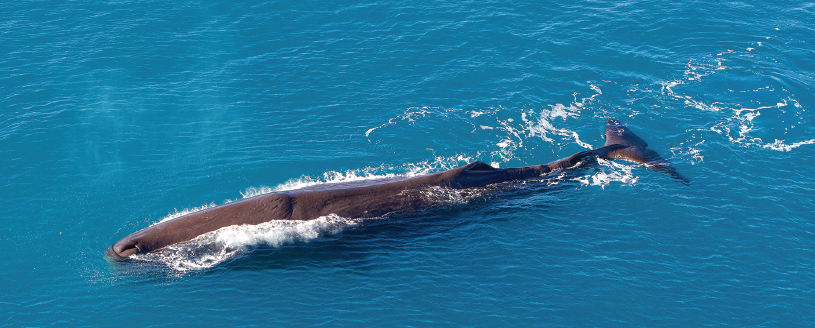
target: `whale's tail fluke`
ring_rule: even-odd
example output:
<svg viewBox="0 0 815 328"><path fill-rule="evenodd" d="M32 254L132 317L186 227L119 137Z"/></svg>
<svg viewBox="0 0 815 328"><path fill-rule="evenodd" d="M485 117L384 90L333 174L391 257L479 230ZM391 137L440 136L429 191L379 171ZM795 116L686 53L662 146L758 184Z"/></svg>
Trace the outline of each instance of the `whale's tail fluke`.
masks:
<svg viewBox="0 0 815 328"><path fill-rule="evenodd" d="M690 181L677 172L675 168L666 160L659 156L659 154L652 150L647 148L648 144L629 129L618 121L614 119L609 119L606 124L605 131L606 141L604 148L607 146L621 145L626 147L612 147L604 157L606 158L621 159L642 164L656 171L665 173L687 185Z"/></svg>

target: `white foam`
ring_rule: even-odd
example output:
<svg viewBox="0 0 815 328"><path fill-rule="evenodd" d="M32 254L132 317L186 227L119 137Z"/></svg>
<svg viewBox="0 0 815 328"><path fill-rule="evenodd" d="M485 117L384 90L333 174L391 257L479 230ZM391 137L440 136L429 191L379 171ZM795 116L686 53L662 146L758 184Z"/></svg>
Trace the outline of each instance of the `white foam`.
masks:
<svg viewBox="0 0 815 328"><path fill-rule="evenodd" d="M704 105L701 101L692 99L690 96L680 95L675 92L672 88L681 85L700 82L703 78L725 69L729 68L722 63L728 60L725 58L712 58L712 62L699 62L692 60L688 62L681 78L661 83L662 87L661 90L662 94L675 98L684 100L688 105L706 110L713 110L714 108L708 105ZM719 53L716 56L732 53L729 49L727 52Z"/></svg>
<svg viewBox="0 0 815 328"><path fill-rule="evenodd" d="M765 142L760 138L749 135L758 130L753 120L760 117L763 110L781 109L791 105L800 109L800 105L796 99L783 99L774 105L762 106L754 108L740 108L732 109L734 115L726 121L718 123L709 129L719 134L727 136L730 142L740 144L746 146L758 146L767 149L779 151L788 151L806 145L815 144L815 138L788 144L784 140L776 139L772 142ZM738 135L733 136L733 132Z"/></svg>
<svg viewBox="0 0 815 328"><path fill-rule="evenodd" d="M593 146L580 140L579 135L574 131L568 129L555 127L552 122L556 118L566 119L579 117L580 113L580 108L574 105L567 107L561 104L556 104L549 110L542 110L537 120L535 121L529 119L526 113L522 113L521 119L526 125L527 137L539 136L542 140L550 142L554 141L549 135L556 135L566 137L574 140L574 142L583 147L589 149Z"/></svg>
<svg viewBox="0 0 815 328"><path fill-rule="evenodd" d="M732 111L732 116L722 116L722 120L713 123L708 129L726 137L732 143L747 147L757 147L779 151L789 151L805 145L815 144L815 140L804 131L798 130L789 134L797 125L791 122L795 116L801 117L806 109L785 89L781 86L780 90L786 94L773 104L755 107L743 107L737 104L713 102L706 101L698 96L682 94L674 90L677 86L685 84L699 83L708 76L719 73L729 68L723 64L732 56L755 56L746 54L756 49L751 47L744 51L728 50L717 54L715 58L708 58L701 60L691 60L686 64L686 68L681 78L662 83L662 94L681 101L687 106L704 111L728 113ZM798 139L791 142L777 136L769 136L757 137L763 133L772 133L766 131L768 126L777 126L786 124L791 124L783 129L785 138ZM778 97L776 87L770 85L752 90L735 91L727 88L727 92L753 93L764 92L758 96L766 97L765 92ZM695 160L702 161L698 150L689 147L688 151ZM764 140L774 139L769 143ZM758 46L763 46L759 41ZM770 124L765 123L769 120Z"/></svg>
<svg viewBox="0 0 815 328"><path fill-rule="evenodd" d="M207 233L187 242L171 245L155 252L133 256L133 260L158 263L162 264L175 271L184 272L211 268L245 253L255 246L266 245L276 247L297 241L311 241L323 235L337 233L348 227L358 225L361 220L344 218L334 215L330 215L307 221L276 220L254 225L235 225L226 227Z"/></svg>
<svg viewBox="0 0 815 328"><path fill-rule="evenodd" d="M572 180L577 181L584 185L591 186L599 186L604 189L605 187L613 182L618 182L629 185L636 184L639 178L633 175L632 171L635 166L628 165L613 161L609 161L598 157L597 162L600 170L591 174L572 178Z"/></svg>
<svg viewBox="0 0 815 328"><path fill-rule="evenodd" d="M483 191L478 189L453 189L436 186L433 186L421 191L421 195L430 202L439 205L445 205L464 204L481 195Z"/></svg>
<svg viewBox="0 0 815 328"><path fill-rule="evenodd" d="M695 148L703 144L706 140L702 140L690 146L681 146L673 147L670 149L674 156L680 155L680 157L684 156L683 160L695 164L700 163L704 161L704 157L701 150L699 148ZM689 155L690 159L686 159Z"/></svg>
<svg viewBox="0 0 815 328"><path fill-rule="evenodd" d="M487 114L490 112L484 111L474 110L469 112L471 118L475 118L485 114Z"/></svg>
<svg viewBox="0 0 815 328"><path fill-rule="evenodd" d="M602 94L602 90L597 86L592 84L593 85L590 85L592 90L596 92L598 94Z"/></svg>
<svg viewBox="0 0 815 328"><path fill-rule="evenodd" d="M762 145L763 148L766 148L779 151L790 151L801 146L806 145L815 144L815 139L805 140L806 141L797 142L790 144L784 144L784 140L780 140L776 139L773 143L770 143Z"/></svg>
<svg viewBox="0 0 815 328"><path fill-rule="evenodd" d="M468 110L451 108L427 107L412 107L407 109L400 115L389 119L386 123L367 129L364 135L369 138L378 130L405 122L413 123L422 120L443 120L450 121L454 124L465 124L472 125L472 133L479 133L485 130L487 138L491 135L495 138L489 142L497 148L489 151L490 161L496 166L516 159L516 150L525 149L526 141L530 138L539 137L546 142L553 143L557 140L573 141L582 147L590 149L591 145L581 140L577 132L559 126L563 125L557 120L566 120L580 117L585 106L604 93L598 85L587 82L592 93L589 97L578 98L579 93L573 93L574 101L569 104L556 103L540 110L527 110L520 113L520 117L499 117L499 114L512 114L506 112L502 106ZM494 123L488 120L495 119Z"/></svg>

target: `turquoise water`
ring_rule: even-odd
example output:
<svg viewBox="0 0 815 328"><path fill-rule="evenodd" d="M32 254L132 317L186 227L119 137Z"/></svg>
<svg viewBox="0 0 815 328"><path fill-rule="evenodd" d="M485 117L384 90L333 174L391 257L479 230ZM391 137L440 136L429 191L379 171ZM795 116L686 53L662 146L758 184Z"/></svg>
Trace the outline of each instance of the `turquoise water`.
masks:
<svg viewBox="0 0 815 328"><path fill-rule="evenodd" d="M815 4L800 2L461 2L186 2L144 1L96 2L16 1L0 5L0 186L3 227L1 322L3 326L544 326L561 327L700 326L809 327L815 319L815 227L812 223L815 86ZM485 193L447 195L450 205L430 212L362 222L341 218L306 225L242 230L197 244L200 251L192 256L151 258L128 264L110 263L103 251L124 236L166 218L264 192L337 182L436 172L479 160L502 167L545 163L603 143L603 121L613 117L623 121L693 182L689 186L633 163L604 161L579 167L565 175L505 186Z"/></svg>

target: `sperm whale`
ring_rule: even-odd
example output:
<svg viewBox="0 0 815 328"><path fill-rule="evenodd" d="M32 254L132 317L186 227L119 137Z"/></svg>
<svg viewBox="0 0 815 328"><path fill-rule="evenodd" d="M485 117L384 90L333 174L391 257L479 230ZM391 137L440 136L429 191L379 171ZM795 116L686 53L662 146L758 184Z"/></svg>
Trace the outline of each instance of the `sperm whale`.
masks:
<svg viewBox="0 0 815 328"><path fill-rule="evenodd" d="M433 188L463 189L483 187L492 184L513 180L538 177L554 172L568 169L588 160L599 158L624 160L639 163L686 183L689 181L680 175L669 162L647 147L647 143L618 121L610 118L605 125L606 144L596 149L583 151L550 163L523 167L499 169L478 161L447 171L396 181L365 186L325 190L312 190L306 189L265 194L221 205L155 224L132 234L115 243L105 251L111 259L123 260L137 254L152 252L173 244L191 240L203 234L233 225L255 225L274 220L310 220L329 215L351 218L368 218L377 217L390 213L428 208L433 205L433 201L419 196L419 192Z"/></svg>

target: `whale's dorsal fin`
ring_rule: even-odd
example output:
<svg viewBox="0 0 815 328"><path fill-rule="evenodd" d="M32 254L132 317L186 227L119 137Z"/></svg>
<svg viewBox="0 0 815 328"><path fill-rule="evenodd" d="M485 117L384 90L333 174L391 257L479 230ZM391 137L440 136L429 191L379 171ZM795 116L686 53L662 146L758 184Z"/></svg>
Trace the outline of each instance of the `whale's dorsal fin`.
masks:
<svg viewBox="0 0 815 328"><path fill-rule="evenodd" d="M642 139L625 126L615 119L609 119L606 124L605 130L606 142L604 146L622 145L627 147L614 148L608 151L606 155L601 157L627 160L642 164L656 171L663 172L678 180L688 184L690 181L678 173L671 163L664 159L656 152L647 148L648 144Z"/></svg>
<svg viewBox="0 0 815 328"><path fill-rule="evenodd" d="M479 161L475 161L475 162L469 164L467 168L464 170L471 171L496 171L497 169L483 162Z"/></svg>

